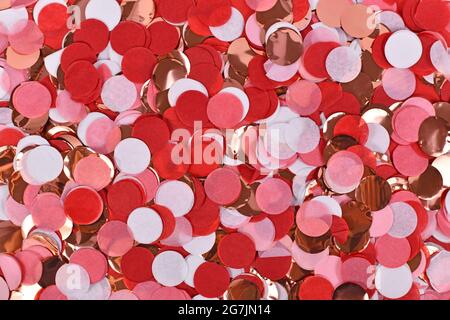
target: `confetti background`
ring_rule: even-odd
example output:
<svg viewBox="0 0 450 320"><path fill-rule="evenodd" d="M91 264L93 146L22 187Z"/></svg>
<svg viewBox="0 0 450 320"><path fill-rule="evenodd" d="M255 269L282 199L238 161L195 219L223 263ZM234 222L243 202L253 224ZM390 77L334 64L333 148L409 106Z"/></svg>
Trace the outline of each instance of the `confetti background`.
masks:
<svg viewBox="0 0 450 320"><path fill-rule="evenodd" d="M450 34L450 1L444 0L0 0L0 300L219 300L448 300L450 296Z"/></svg>

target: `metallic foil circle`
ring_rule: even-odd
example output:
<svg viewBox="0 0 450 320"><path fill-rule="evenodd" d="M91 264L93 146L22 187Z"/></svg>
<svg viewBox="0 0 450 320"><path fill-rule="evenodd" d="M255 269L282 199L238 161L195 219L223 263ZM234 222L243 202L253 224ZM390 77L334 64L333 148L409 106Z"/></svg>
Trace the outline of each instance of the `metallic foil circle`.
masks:
<svg viewBox="0 0 450 320"><path fill-rule="evenodd" d="M343 283L335 289L333 296L333 300L368 300L368 295L365 289L358 285L359 284L349 283Z"/></svg>
<svg viewBox="0 0 450 320"><path fill-rule="evenodd" d="M300 34L291 29L287 28L281 28L270 34L266 44L266 50L268 58L273 62L278 65L285 66L290 65L296 62L300 57L303 52L303 48L302 41Z"/></svg>

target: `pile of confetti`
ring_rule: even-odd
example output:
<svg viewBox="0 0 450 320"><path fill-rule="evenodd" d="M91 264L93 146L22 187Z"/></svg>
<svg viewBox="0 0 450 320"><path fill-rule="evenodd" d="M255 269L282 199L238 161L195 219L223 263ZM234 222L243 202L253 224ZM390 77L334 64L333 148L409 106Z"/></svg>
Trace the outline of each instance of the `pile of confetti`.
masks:
<svg viewBox="0 0 450 320"><path fill-rule="evenodd" d="M449 0L0 0L0 300L92 300L216 299L237 300L329 300L450 299L450 8Z"/></svg>

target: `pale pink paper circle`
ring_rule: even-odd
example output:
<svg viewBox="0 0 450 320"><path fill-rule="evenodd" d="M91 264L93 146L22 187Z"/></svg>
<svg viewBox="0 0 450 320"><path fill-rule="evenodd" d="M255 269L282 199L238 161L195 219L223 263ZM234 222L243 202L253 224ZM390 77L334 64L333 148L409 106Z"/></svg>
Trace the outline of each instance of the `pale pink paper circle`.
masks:
<svg viewBox="0 0 450 320"><path fill-rule="evenodd" d="M313 44L315 43L322 42L331 42L340 43L339 38L337 32L335 32L329 28L325 27L319 27L312 30L305 36L303 44L305 49L305 50Z"/></svg>
<svg viewBox="0 0 450 320"><path fill-rule="evenodd" d="M99 157L95 155L91 155L80 160L75 167L73 174L75 182L81 185L89 186L98 191L106 187L111 181L111 170L105 162ZM90 174L93 172L97 173L94 175Z"/></svg>
<svg viewBox="0 0 450 320"><path fill-rule="evenodd" d="M137 208L131 212L128 218L127 223L135 240L136 241L143 244L150 244L158 240L162 234L163 228L163 222L160 217L158 213L154 210L150 208Z"/></svg>
<svg viewBox="0 0 450 320"><path fill-rule="evenodd" d="M0 270L3 275L3 277L8 285L10 291L15 290L20 286L22 279L22 273L20 264L18 260L13 256L6 253L0 253Z"/></svg>
<svg viewBox="0 0 450 320"><path fill-rule="evenodd" d="M20 251L15 254L16 260L17 258L21 266L23 271L22 284L27 285L32 285L36 284L40 280L43 273L43 267L40 258L39 254L29 250L23 250L25 251Z"/></svg>
<svg viewBox="0 0 450 320"><path fill-rule="evenodd" d="M88 272L81 266L74 264L66 264L61 266L57 272L55 278L55 283L59 290L64 294L70 298L72 296L77 294L84 293L88 291L90 286L90 281Z"/></svg>
<svg viewBox="0 0 450 320"><path fill-rule="evenodd" d="M326 69L332 80L337 82L346 83L350 82L356 78L360 74L362 67L362 63L361 58L357 51L349 47L342 46L334 49L330 52L326 60Z"/></svg>
<svg viewBox="0 0 450 320"><path fill-rule="evenodd" d="M292 256L296 263L302 268L306 270L314 270L317 265L323 260L329 256L329 248L327 248L321 252L314 254L312 254L305 252L297 246L294 240L291 250Z"/></svg>
<svg viewBox="0 0 450 320"><path fill-rule="evenodd" d="M11 87L11 81L9 75L6 70L2 67L0 67L0 99L1 99L6 96L9 92Z"/></svg>
<svg viewBox="0 0 450 320"><path fill-rule="evenodd" d="M286 140L288 136L289 126L287 123L276 123L274 124L270 124L265 130L263 138L264 145L263 147L264 149L262 153L266 152L268 158L272 157L277 159L284 160L292 158L297 152L289 146ZM261 162L264 164L264 161Z"/></svg>
<svg viewBox="0 0 450 320"><path fill-rule="evenodd" d="M401 109L411 106L415 106L420 108L424 110L430 116L434 116L436 115L436 111L432 103L428 100L422 97L411 97L404 102L400 108Z"/></svg>
<svg viewBox="0 0 450 320"><path fill-rule="evenodd" d="M408 265L406 264L398 268L387 268L383 266L379 265L375 274L375 285L380 294L386 297L391 299L395 299L400 298L407 294L411 288L413 283L413 279L411 271Z"/></svg>
<svg viewBox="0 0 450 320"><path fill-rule="evenodd" d="M256 191L256 201L261 209L266 213L275 215L280 214L287 210L292 203L293 197L292 192L288 184L282 180L274 178L270 178L261 184Z"/></svg>
<svg viewBox="0 0 450 320"><path fill-rule="evenodd" d="M431 285L437 292L442 293L450 291L450 275L448 271L450 267L450 253L447 251L442 251L432 256L429 266L426 271L428 277Z"/></svg>
<svg viewBox="0 0 450 320"><path fill-rule="evenodd" d="M44 43L44 35L34 21L30 20L25 20L24 22L20 22L23 26L16 32L9 34L8 39L12 48L18 53L25 55L31 54L41 49Z"/></svg>
<svg viewBox="0 0 450 320"><path fill-rule="evenodd" d="M107 118L102 118L93 120L88 126L86 130L86 144L93 149L93 150L103 154L108 154L112 152L121 141L121 132L119 127L111 119Z"/></svg>
<svg viewBox="0 0 450 320"><path fill-rule="evenodd" d="M151 160L151 154L149 149L147 145L142 141L138 139L132 138L128 138L118 143L114 151L114 157L117 168L122 172L128 174L139 174L145 171L149 165Z"/></svg>
<svg viewBox="0 0 450 320"><path fill-rule="evenodd" d="M56 179L61 173L63 169L63 160L61 155L58 150L50 146L39 146L25 153L21 161L22 166L21 173L24 180L30 184L35 185L42 185Z"/></svg>
<svg viewBox="0 0 450 320"><path fill-rule="evenodd" d="M99 231L97 237L97 241L101 251L109 256L114 257L122 256L129 251L132 247L134 243L133 237L131 232L129 228L125 223L118 221L110 221L105 223Z"/></svg>
<svg viewBox="0 0 450 320"><path fill-rule="evenodd" d="M396 132L400 138L410 143L418 142L419 138L419 132L421 125L429 116L429 115L426 111L419 107L413 106L408 106L400 109L396 115L393 120L393 124Z"/></svg>
<svg viewBox="0 0 450 320"><path fill-rule="evenodd" d="M24 83L17 88L14 93L13 97L13 101L15 109L24 116L31 119L38 118L46 114L49 110L51 106L52 100L51 95L49 91L45 86L40 83L36 81L30 81Z"/></svg>
<svg viewBox="0 0 450 320"><path fill-rule="evenodd" d="M325 174L326 182L335 190L339 192L343 189L351 191L357 187L364 173L364 165L361 159L355 153L347 151L340 151L333 155L328 162Z"/></svg>
<svg viewBox="0 0 450 320"><path fill-rule="evenodd" d="M290 148L298 153L308 153L313 151L319 144L321 136L319 128L315 122L308 118L297 118L290 121L287 128L284 132L285 136L285 140Z"/></svg>
<svg viewBox="0 0 450 320"><path fill-rule="evenodd" d="M156 193L155 199L155 203L166 207L171 210L175 217L180 217L185 215L190 212L193 207L195 198L192 189L185 183L180 181L170 180L165 180L159 187Z"/></svg>
<svg viewBox="0 0 450 320"><path fill-rule="evenodd" d="M0 301L4 301L9 300L10 292L8 285L5 280L1 277L0 278Z"/></svg>
<svg viewBox="0 0 450 320"><path fill-rule="evenodd" d="M265 64L264 63L264 68L266 72L266 76L270 79L274 81L281 82L287 81L296 75L299 67L298 61L290 65L284 66L279 65L274 63L270 60L267 60Z"/></svg>
<svg viewBox="0 0 450 320"><path fill-rule="evenodd" d="M336 256L330 255L324 259L319 262L316 266L314 270L315 275L320 275L327 279L336 288L343 283L342 274L342 262L341 258Z"/></svg>
<svg viewBox="0 0 450 320"><path fill-rule="evenodd" d="M256 18L256 14L254 13L247 19L245 29L245 33L248 40L254 45L258 47L263 47L263 44L261 40L261 31L262 31L261 27L257 21Z"/></svg>
<svg viewBox="0 0 450 320"><path fill-rule="evenodd" d="M21 226L23 221L30 213L28 209L23 205L16 202L12 197L8 197L8 198L4 204L6 213L11 222L18 226Z"/></svg>

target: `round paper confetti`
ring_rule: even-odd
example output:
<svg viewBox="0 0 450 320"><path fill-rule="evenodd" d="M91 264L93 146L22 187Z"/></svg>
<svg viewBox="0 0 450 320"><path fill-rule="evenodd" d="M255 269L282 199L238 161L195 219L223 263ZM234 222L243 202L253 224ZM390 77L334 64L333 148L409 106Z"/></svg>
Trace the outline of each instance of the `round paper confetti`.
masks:
<svg viewBox="0 0 450 320"><path fill-rule="evenodd" d="M386 1L314 0L279 1L271 0L150 0L128 1L0 0L0 252L0 300L446 300L450 289L449 263L450 223L450 143L450 66L447 0Z"/></svg>

